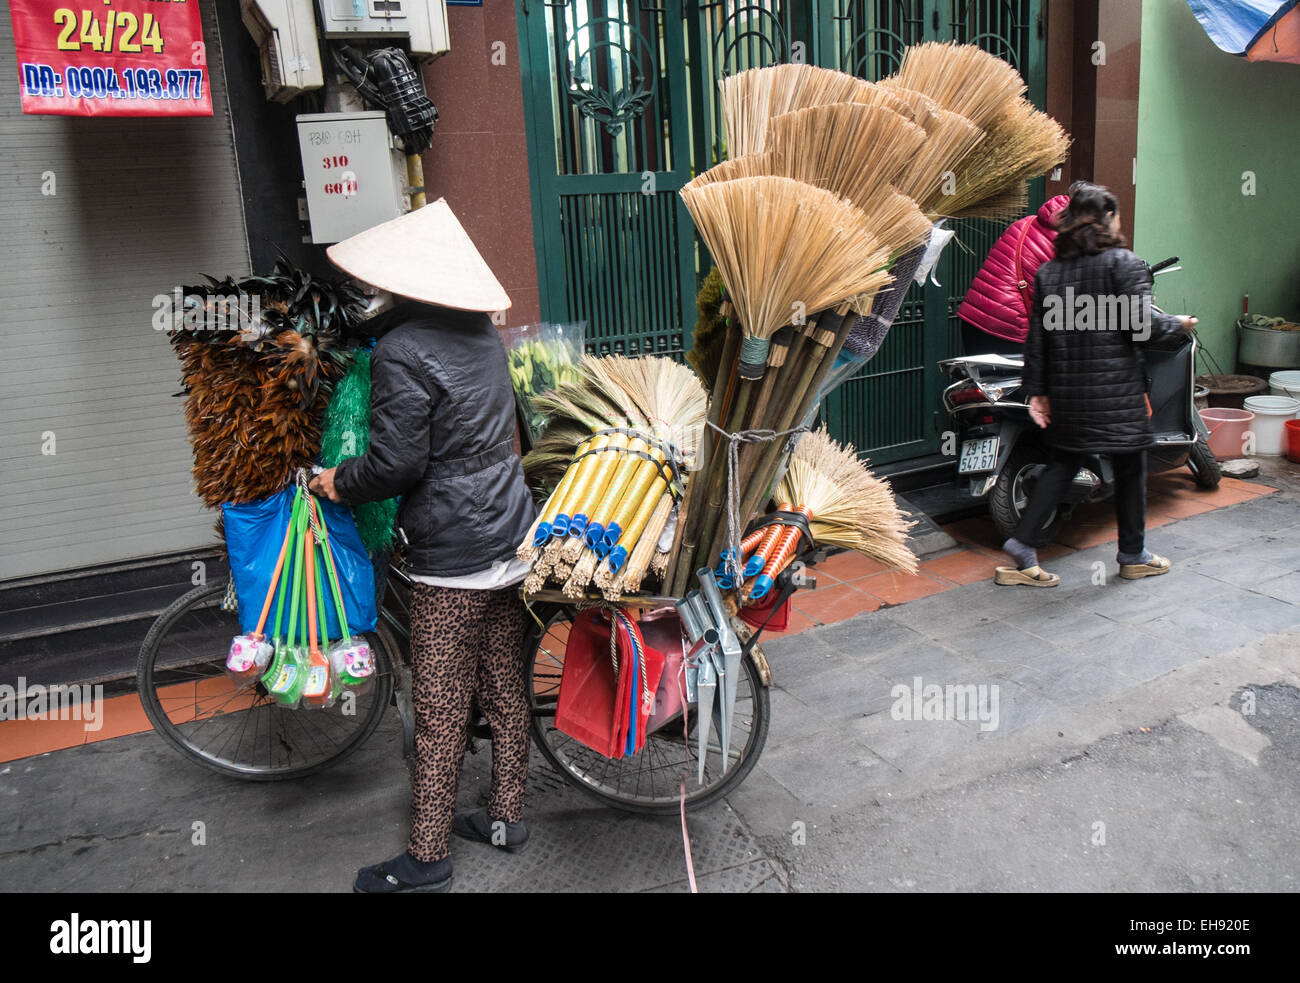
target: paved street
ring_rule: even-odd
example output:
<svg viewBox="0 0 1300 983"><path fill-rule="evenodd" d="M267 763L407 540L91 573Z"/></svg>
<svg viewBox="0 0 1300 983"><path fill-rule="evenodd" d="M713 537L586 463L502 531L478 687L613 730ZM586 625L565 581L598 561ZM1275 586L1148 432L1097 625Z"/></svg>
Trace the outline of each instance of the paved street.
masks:
<svg viewBox="0 0 1300 983"><path fill-rule="evenodd" d="M689 818L701 891L1298 890L1300 788L1295 781L1300 753L1300 467L1271 464L1263 480L1280 488L1275 494L1163 525L1150 533L1149 544L1176 564L1169 576L1130 583L1114 577L1113 543L1077 550L1047 564L1064 582L1052 591L1000 588L983 580L770 641L765 646L775 677L770 739L756 769L730 800ZM0 764L0 877L46 890L187 891L348 890L356 867L398 853L404 842L407 789L395 714L347 764L297 783L259 785L219 779L183 761L148 732ZM530 779L531 848L519 857L501 856L485 846L456 844L457 891L685 890L679 822L615 814L566 786L537 758ZM929 720L930 686L985 687L985 699ZM483 753L468 759L460 798L467 807L485 800L488 760ZM206 843L194 845L194 823L202 823Z"/></svg>

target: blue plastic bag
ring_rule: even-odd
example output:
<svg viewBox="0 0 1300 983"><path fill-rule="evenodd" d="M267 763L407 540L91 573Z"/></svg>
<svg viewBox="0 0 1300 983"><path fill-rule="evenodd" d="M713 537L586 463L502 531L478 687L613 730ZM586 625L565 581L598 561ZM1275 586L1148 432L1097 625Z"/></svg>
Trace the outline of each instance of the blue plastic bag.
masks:
<svg viewBox="0 0 1300 983"><path fill-rule="evenodd" d="M277 563L292 509L295 487L291 485L280 492L256 502L222 505L226 543L238 604L241 630L247 634L255 630ZM374 630L377 620L374 571L369 556L360 539L351 511L345 506L318 498L328 534L350 632L356 634ZM342 637L331 591L324 590L328 637L332 640ZM266 633L271 634L274 606L267 621Z"/></svg>

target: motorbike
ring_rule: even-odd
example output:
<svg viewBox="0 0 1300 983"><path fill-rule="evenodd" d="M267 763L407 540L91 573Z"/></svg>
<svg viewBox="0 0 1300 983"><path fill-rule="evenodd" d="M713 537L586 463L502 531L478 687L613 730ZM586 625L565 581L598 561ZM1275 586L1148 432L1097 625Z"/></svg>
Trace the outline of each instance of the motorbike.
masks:
<svg viewBox="0 0 1300 983"><path fill-rule="evenodd" d="M1041 430L1030 418L1027 399L1022 393L1023 356L975 355L944 360L938 365L954 381L943 391L942 402L952 422L952 451L958 456L955 479L958 491L972 502L986 500L990 516L1001 537L1011 537L1027 504L1035 482L1051 458ZM1209 432L1194 405L1197 340L1192 332L1174 338L1148 342L1142 350L1148 378L1154 446L1147 452L1149 475L1188 466L1197 485L1208 490L1218 486L1222 472L1208 445ZM1113 469L1108 455L1092 455L1075 475L1063 499L1044 527L1045 540L1052 538L1079 504L1105 500L1113 494ZM1153 276L1179 269L1176 256L1149 268Z"/></svg>

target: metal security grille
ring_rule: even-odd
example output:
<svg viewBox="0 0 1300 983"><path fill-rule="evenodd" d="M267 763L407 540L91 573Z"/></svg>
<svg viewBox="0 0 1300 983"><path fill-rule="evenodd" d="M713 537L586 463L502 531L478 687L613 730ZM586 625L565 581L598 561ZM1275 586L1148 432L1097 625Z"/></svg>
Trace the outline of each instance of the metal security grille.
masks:
<svg viewBox="0 0 1300 983"><path fill-rule="evenodd" d="M553 321L587 321L588 350L599 352L676 354L687 346L694 308L695 256L693 227L676 192L691 176L687 78L680 0L653 3L642 0L572 0L521 5L519 18L525 73L534 215L543 317Z"/></svg>
<svg viewBox="0 0 1300 983"><path fill-rule="evenodd" d="M0 268L0 351L0 581L180 550L214 542L213 518L192 492L191 457L178 390L179 366L164 334L152 328L153 298L208 273L246 275L249 260L215 4L201 3L214 116L206 118L80 118L22 115L14 84L6 84L0 104L0 143L4 148L0 201L6 235L6 261ZM0 16L0 77L17 80L10 20Z"/></svg>

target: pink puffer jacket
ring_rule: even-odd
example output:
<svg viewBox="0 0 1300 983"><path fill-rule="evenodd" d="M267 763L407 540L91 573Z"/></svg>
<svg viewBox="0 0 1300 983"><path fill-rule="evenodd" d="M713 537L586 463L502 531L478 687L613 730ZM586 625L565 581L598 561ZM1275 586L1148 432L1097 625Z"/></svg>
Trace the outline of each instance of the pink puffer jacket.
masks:
<svg viewBox="0 0 1300 983"><path fill-rule="evenodd" d="M1069 201L1068 195L1058 195L1043 204L1036 214L1017 220L998 239L973 281L958 310L958 317L992 336L1022 344L1028 335L1033 286L1035 272L1042 263L1054 257L1055 216Z"/></svg>

